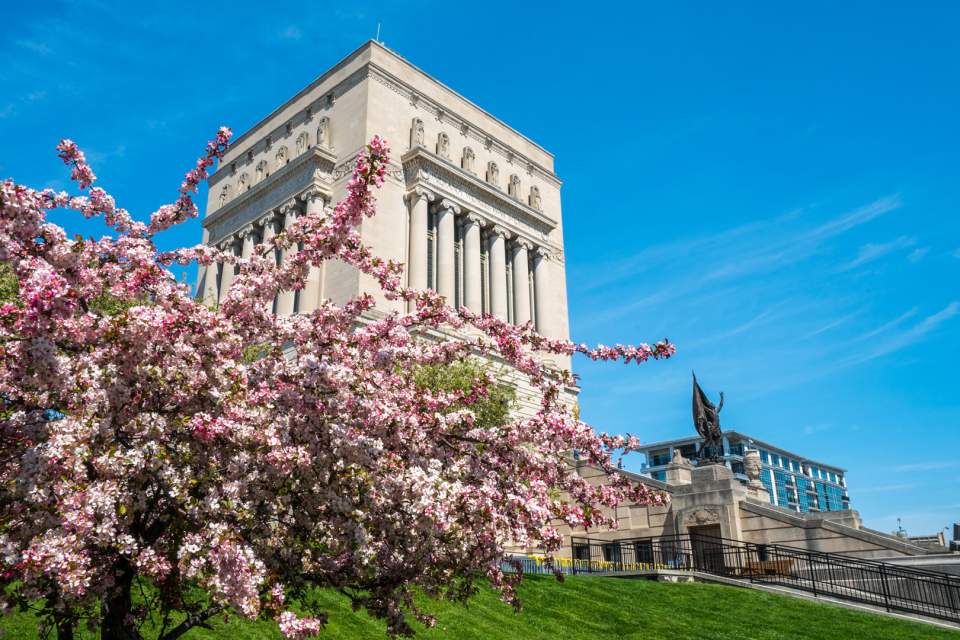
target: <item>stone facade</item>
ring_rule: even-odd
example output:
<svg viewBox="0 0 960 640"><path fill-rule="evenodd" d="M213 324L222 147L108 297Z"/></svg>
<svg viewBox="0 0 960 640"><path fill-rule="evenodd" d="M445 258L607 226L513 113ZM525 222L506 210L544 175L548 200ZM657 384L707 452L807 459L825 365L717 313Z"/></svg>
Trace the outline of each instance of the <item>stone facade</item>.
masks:
<svg viewBox="0 0 960 640"><path fill-rule="evenodd" d="M358 153L373 135L383 136L391 145L393 161L378 199L378 215L361 223L361 236L377 255L404 263L409 285L434 288L453 304L496 315L514 323L532 321L539 332L551 338L569 337L559 180L553 171L553 157L547 151L376 42L367 42L236 140L209 181L210 193L204 225L204 241L243 255L304 212L324 207L342 198ZM273 306L277 313L308 312L326 298L341 304L362 292L374 295L379 312L402 311L403 302L387 300L371 277L343 264L333 262L311 272L306 289L280 295ZM200 273L198 289L207 301L216 302L228 291L235 270L219 268ZM569 367L569 359L556 357L555 365Z"/></svg>
<svg viewBox="0 0 960 640"><path fill-rule="evenodd" d="M778 544L814 551L837 553L864 558L888 558L924 555L927 551L902 539L865 528L855 510L818 513L799 513L771 505L766 488L761 485L743 483L724 465L695 466L679 457L667 467L667 480L663 482L627 472L622 472L634 481L667 494L671 501L665 506L641 506L634 504L622 504L609 514L618 522L618 528L587 531L561 526L565 544L559 555L570 558L572 537L606 541L686 535L693 532L746 542L765 544ZM607 483L607 476L596 468L573 461L570 468L594 484Z"/></svg>

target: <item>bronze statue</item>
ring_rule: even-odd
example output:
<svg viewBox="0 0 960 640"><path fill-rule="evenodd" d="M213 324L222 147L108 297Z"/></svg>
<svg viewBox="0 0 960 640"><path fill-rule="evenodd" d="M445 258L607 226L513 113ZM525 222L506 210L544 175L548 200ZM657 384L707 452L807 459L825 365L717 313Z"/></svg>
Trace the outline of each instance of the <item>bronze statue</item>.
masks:
<svg viewBox="0 0 960 640"><path fill-rule="evenodd" d="M724 394L720 392L720 401L718 406L713 405L699 385L694 372L693 377L693 399L692 404L694 425L698 433L703 439L703 443L698 454L698 464L705 464L721 463L723 458L722 432L720 427L719 414L724 404Z"/></svg>

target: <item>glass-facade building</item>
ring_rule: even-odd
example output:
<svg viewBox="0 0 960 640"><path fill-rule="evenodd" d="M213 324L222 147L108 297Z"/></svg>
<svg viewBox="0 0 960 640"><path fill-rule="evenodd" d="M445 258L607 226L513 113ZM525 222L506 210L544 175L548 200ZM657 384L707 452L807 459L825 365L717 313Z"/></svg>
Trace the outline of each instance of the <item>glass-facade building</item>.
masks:
<svg viewBox="0 0 960 640"><path fill-rule="evenodd" d="M814 512L837 511L850 509L850 501L846 486L845 469L815 461L735 431L728 431L723 434L724 463L743 483L748 480L744 472L743 455L746 449L755 449L759 451L762 467L760 479L769 492L772 504L799 512ZM639 449L644 458L640 472L662 482L666 477L666 468L677 449L685 459L695 459L702 441L698 436L651 444Z"/></svg>

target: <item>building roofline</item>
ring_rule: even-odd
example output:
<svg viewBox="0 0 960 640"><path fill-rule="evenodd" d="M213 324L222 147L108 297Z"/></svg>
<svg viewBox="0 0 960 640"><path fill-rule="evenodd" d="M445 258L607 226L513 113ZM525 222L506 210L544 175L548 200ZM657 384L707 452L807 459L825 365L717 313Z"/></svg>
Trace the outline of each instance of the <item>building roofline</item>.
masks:
<svg viewBox="0 0 960 640"><path fill-rule="evenodd" d="M554 160L554 154L487 111L448 86L427 73L396 52L375 40L369 39L303 88L248 129L231 143L231 147L236 147L243 141L252 136L290 105L320 85L332 75L368 50L376 47L389 54L429 80L449 92L455 97L463 101L512 133L518 136Z"/></svg>
<svg viewBox="0 0 960 640"><path fill-rule="evenodd" d="M847 469L833 464L821 462L801 455L781 447L759 439L739 431L733 430L722 431L724 436L738 436L766 449L785 454L800 461L829 469L846 473ZM641 448L645 450L657 447L668 446L675 446L679 443L691 443L703 439L699 436L691 436L689 437L679 438L644 444Z"/></svg>

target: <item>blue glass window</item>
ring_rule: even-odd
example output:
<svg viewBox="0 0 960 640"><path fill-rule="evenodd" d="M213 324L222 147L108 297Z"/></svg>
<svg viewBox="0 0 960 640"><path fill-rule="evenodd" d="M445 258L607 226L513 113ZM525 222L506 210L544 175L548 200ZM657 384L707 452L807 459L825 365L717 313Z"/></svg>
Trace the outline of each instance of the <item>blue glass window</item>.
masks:
<svg viewBox="0 0 960 640"><path fill-rule="evenodd" d="M805 512L810 512L810 502L811 496L807 493L812 483L807 479L798 475L796 479L800 511Z"/></svg>
<svg viewBox="0 0 960 640"><path fill-rule="evenodd" d="M780 506L789 507L795 504L790 476L786 473L781 471L775 471L777 498Z"/></svg>

